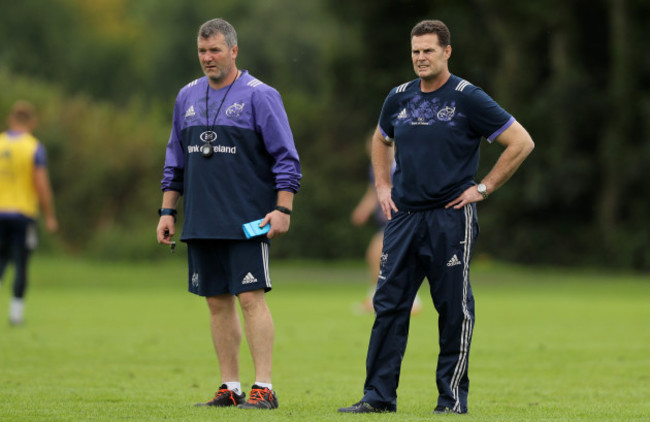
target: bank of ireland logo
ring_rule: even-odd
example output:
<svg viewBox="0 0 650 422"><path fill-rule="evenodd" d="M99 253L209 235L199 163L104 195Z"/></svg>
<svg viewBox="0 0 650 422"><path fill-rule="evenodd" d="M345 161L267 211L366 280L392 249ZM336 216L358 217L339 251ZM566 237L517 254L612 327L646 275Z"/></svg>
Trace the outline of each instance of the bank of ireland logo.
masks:
<svg viewBox="0 0 650 422"><path fill-rule="evenodd" d="M217 133L213 131L205 131L200 134L200 138L202 142L207 143L214 142L217 138Z"/></svg>
<svg viewBox="0 0 650 422"><path fill-rule="evenodd" d="M246 103L235 103L228 107L226 111L226 116L229 118L237 118L242 114L245 104Z"/></svg>
<svg viewBox="0 0 650 422"><path fill-rule="evenodd" d="M447 122L452 120L455 114L455 107L451 107L447 106L438 111L437 115L437 119L440 121Z"/></svg>

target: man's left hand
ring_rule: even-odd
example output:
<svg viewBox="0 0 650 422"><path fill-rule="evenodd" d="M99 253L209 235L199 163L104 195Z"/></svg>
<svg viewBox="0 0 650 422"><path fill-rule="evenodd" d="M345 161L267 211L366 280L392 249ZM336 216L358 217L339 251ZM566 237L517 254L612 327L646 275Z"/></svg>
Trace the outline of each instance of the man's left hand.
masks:
<svg viewBox="0 0 650 422"><path fill-rule="evenodd" d="M260 228L264 226L268 223L272 226L267 234L267 238L271 239L277 236L281 235L285 233L289 230L290 224L290 215L284 213L276 210L269 213L265 216L263 220L260 224Z"/></svg>
<svg viewBox="0 0 650 422"><path fill-rule="evenodd" d="M445 205L445 209L452 207L457 210L462 209L466 205L470 203L478 202L484 200L483 196L477 190L476 186L472 186L467 188L463 193L456 198Z"/></svg>

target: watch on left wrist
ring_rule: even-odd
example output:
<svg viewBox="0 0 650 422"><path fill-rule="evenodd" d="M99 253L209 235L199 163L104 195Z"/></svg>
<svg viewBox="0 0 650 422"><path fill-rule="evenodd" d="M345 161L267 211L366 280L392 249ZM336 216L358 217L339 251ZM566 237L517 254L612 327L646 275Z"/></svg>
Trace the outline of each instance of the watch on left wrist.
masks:
<svg viewBox="0 0 650 422"><path fill-rule="evenodd" d="M477 186L477 190L482 196L484 200L488 198L487 188L485 184L481 183L480 182Z"/></svg>

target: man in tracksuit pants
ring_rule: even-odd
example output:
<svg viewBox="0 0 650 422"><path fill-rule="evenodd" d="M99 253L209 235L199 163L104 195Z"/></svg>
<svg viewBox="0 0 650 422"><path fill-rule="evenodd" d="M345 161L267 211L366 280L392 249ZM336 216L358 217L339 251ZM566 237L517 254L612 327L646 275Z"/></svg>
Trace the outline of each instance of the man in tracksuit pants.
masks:
<svg viewBox="0 0 650 422"><path fill-rule="evenodd" d="M376 318L372 329L366 364L367 372L363 398L356 404L338 410L345 413L396 412L397 390L401 364L407 344L411 306L424 278L429 280L431 297L439 316L439 353L436 380L439 394L435 413L466 413L469 384L468 361L474 321L474 301L469 279L469 267L473 246L478 234L476 203L485 199L508 180L535 146L532 139L522 126L481 89L450 73L447 62L451 54L450 33L445 24L435 19L417 23L411 33L412 61L417 78L392 89L385 100L373 141L372 159L379 202L389 221L386 228L379 278L374 300ZM474 180L478 167L479 145L482 138L500 143L505 149L490 172L477 184ZM391 187L390 170L393 146L397 165Z"/></svg>

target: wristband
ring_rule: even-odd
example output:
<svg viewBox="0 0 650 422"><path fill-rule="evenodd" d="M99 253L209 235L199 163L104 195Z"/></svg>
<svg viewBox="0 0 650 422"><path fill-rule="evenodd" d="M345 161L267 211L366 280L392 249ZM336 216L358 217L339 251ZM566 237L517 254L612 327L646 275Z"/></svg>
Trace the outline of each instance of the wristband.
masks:
<svg viewBox="0 0 650 422"><path fill-rule="evenodd" d="M282 206L276 206L275 209L276 210L288 215L290 215L292 211L292 210Z"/></svg>
<svg viewBox="0 0 650 422"><path fill-rule="evenodd" d="M177 210L169 208L160 208L158 211L159 216L164 216L169 215L173 217L174 218L174 222L176 222L176 220Z"/></svg>

